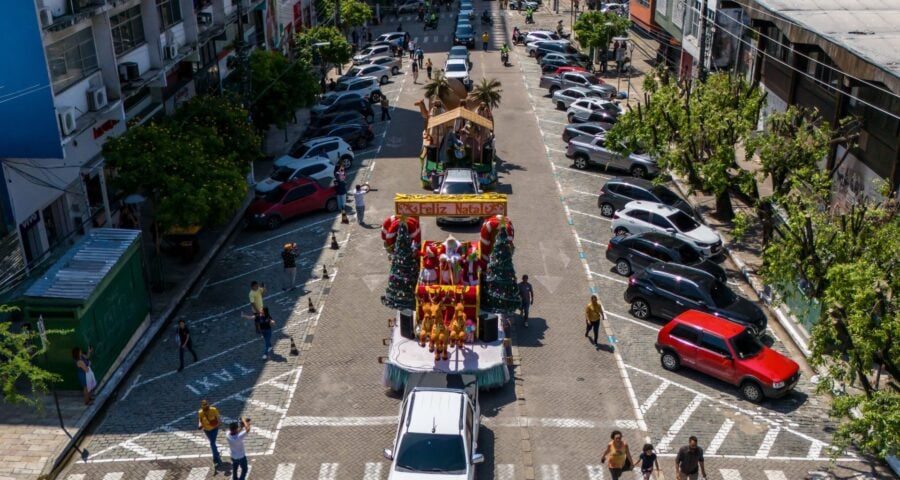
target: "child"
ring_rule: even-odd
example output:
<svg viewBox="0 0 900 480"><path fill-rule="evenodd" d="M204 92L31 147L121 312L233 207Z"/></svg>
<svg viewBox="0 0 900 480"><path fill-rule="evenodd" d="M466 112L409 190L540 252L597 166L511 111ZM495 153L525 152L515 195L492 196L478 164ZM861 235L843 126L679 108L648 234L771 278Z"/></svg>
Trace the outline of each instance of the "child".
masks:
<svg viewBox="0 0 900 480"><path fill-rule="evenodd" d="M654 465L658 473L660 470L656 455L653 451L653 446L648 443L643 445L643 453L641 453L639 457L641 464L640 469L644 480L650 480Z"/></svg>

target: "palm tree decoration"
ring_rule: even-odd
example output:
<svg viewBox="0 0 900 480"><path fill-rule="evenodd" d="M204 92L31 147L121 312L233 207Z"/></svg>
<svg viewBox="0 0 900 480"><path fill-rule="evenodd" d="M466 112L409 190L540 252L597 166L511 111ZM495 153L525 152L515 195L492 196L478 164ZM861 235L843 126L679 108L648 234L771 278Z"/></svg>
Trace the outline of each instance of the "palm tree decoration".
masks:
<svg viewBox="0 0 900 480"><path fill-rule="evenodd" d="M477 105L486 105L490 111L498 107L500 103L502 94L501 82L494 78L490 79L482 78L479 84L474 87L470 97Z"/></svg>
<svg viewBox="0 0 900 480"><path fill-rule="evenodd" d="M423 86L426 96L432 103L437 99L441 100L448 109L452 109L459 105L460 100L447 78L442 70L438 70L433 76L432 80Z"/></svg>

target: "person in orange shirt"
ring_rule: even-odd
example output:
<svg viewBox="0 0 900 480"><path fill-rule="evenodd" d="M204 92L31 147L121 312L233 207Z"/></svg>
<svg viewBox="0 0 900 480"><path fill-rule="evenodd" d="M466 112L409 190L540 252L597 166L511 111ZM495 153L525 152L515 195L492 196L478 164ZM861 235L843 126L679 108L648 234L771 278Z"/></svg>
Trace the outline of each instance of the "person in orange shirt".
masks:
<svg viewBox="0 0 900 480"><path fill-rule="evenodd" d="M593 342L594 344L598 344L599 327L601 319L606 319L605 312L596 295L592 295L590 298L590 302L585 309L585 316L586 326L585 337L589 338L589 334L592 330L594 335Z"/></svg>

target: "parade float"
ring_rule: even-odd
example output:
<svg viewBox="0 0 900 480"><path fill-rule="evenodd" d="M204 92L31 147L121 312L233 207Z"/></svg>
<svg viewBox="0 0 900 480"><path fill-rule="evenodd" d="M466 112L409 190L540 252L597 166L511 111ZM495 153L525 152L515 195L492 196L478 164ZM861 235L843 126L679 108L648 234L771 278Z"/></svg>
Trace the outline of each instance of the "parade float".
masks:
<svg viewBox="0 0 900 480"><path fill-rule="evenodd" d="M423 142L420 158L420 174L423 187L432 190L438 188L440 178L448 168L469 168L475 171L482 189L493 187L497 181L492 113L486 105L470 105L475 102L466 98L467 93L456 80L450 78L447 92L442 98L431 101L423 100L416 103L425 122L425 127L422 134Z"/></svg>
<svg viewBox="0 0 900 480"><path fill-rule="evenodd" d="M385 365L383 383L394 390L402 390L410 373L421 372L474 374L481 389L500 387L509 380L503 318L519 307L519 300L515 273L512 262L514 231L506 212L506 196L502 194L460 195L417 195L397 194L395 198L395 214L387 218L382 225L382 238L391 258L391 269L383 303L397 311L389 324L391 331L388 355L379 359ZM419 217L476 216L485 218L478 241L459 241L451 235L443 240L422 240Z"/></svg>

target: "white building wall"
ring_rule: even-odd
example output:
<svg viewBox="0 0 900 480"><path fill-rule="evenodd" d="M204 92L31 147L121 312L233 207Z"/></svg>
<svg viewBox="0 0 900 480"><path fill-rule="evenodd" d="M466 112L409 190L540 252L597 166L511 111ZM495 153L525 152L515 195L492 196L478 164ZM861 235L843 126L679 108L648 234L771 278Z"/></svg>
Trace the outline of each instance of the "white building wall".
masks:
<svg viewBox="0 0 900 480"><path fill-rule="evenodd" d="M143 75L144 73L152 68L151 62L151 58L149 50L149 45L145 43L145 44L125 54L118 58L118 63L120 64L126 62L134 62L138 64L140 73Z"/></svg>

